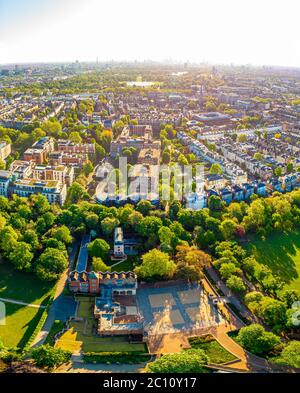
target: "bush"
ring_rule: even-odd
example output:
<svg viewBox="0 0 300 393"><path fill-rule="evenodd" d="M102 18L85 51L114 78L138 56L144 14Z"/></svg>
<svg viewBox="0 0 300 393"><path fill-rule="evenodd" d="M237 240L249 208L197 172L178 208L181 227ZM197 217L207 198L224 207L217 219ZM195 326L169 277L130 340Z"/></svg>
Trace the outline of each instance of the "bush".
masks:
<svg viewBox="0 0 300 393"><path fill-rule="evenodd" d="M138 351L131 352L88 352L84 354L83 358L86 363L90 363L121 364L136 364L145 362L150 360L151 355Z"/></svg>
<svg viewBox="0 0 300 393"><path fill-rule="evenodd" d="M232 274L226 282L227 287L234 292L241 294L245 293L246 289L246 287L242 279L239 277L233 275Z"/></svg>
<svg viewBox="0 0 300 393"><path fill-rule="evenodd" d="M39 367L45 367L51 369L68 362L71 358L71 352L57 348L54 348L48 344L36 348L32 351L31 356L35 363Z"/></svg>
<svg viewBox="0 0 300 393"><path fill-rule="evenodd" d="M156 373L204 373L204 365L208 363L208 358L205 354L203 350L197 349L191 349L180 353L164 355L153 362L148 363L146 370L147 372Z"/></svg>
<svg viewBox="0 0 300 393"><path fill-rule="evenodd" d="M298 341L290 341L284 348L282 352L280 357L276 360L277 363L290 366L297 368L300 368L300 342Z"/></svg>
<svg viewBox="0 0 300 393"><path fill-rule="evenodd" d="M259 292L255 291L254 291L247 293L245 296L245 303L248 304L254 302L260 302L263 298L263 294Z"/></svg>
<svg viewBox="0 0 300 393"><path fill-rule="evenodd" d="M255 324L241 328L239 332L237 337L237 341L246 349L255 354L260 354L267 353L275 348L280 342L280 338L274 334L270 332L266 332L262 326L258 324Z"/></svg>

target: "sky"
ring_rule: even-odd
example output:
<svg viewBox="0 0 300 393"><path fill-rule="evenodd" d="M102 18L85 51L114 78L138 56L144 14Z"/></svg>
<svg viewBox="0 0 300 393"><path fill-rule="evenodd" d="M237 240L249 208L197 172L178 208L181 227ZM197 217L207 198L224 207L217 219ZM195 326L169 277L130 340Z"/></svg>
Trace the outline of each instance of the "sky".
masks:
<svg viewBox="0 0 300 393"><path fill-rule="evenodd" d="M285 66L300 67L299 0L71 0L0 0L0 64L10 63L96 61L122 60L135 61L151 60L160 61L171 59L175 61L204 62L222 64L280 65Z"/></svg>

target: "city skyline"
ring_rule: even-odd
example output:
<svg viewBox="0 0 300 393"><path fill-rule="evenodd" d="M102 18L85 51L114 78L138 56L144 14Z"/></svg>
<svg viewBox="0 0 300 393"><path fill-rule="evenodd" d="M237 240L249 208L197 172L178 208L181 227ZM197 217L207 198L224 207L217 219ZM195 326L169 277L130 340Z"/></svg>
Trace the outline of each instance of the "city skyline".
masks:
<svg viewBox="0 0 300 393"><path fill-rule="evenodd" d="M300 55L295 49L297 45L297 5L292 1L263 1L241 2L230 0L225 3L218 0L210 3L189 0L183 4L180 0L159 2L156 0L142 7L137 0L131 0L125 3L117 0L107 3L97 0L78 1L32 0L25 2L21 0L0 0L0 64L25 63L72 62L76 60L87 62L95 61L98 56L100 61L142 61L146 60L161 61L168 59L183 62L242 65L241 64L300 67Z"/></svg>

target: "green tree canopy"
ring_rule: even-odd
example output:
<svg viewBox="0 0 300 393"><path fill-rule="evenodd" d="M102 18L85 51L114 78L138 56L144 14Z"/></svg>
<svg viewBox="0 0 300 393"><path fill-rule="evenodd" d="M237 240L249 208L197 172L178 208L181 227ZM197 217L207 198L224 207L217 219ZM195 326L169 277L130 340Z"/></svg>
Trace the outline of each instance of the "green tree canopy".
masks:
<svg viewBox="0 0 300 393"><path fill-rule="evenodd" d="M141 279L147 279L151 278L156 277L167 279L168 278L172 278L175 271L176 267L175 263L170 259L169 255L163 252L156 249L153 249L148 252L142 256L142 264L134 269Z"/></svg>
<svg viewBox="0 0 300 393"><path fill-rule="evenodd" d="M36 265L36 271L37 275L41 280L48 281L52 281L57 279L60 275L68 266L68 261L65 253L59 250L51 248L47 248L41 255L39 259L37 260Z"/></svg>
<svg viewBox="0 0 300 393"><path fill-rule="evenodd" d="M58 348L54 348L48 344L47 345L43 345L36 348L31 352L31 356L37 366L52 369L70 361L72 353L68 351Z"/></svg>
<svg viewBox="0 0 300 393"><path fill-rule="evenodd" d="M152 373L203 373L204 371L203 366L208 363L208 358L203 350L199 349L190 349L180 353L172 354L168 354L164 355L153 362L147 363L146 371Z"/></svg>
<svg viewBox="0 0 300 393"><path fill-rule="evenodd" d="M89 253L92 257L98 257L104 260L108 257L108 255L110 248L109 244L103 239L96 239L88 245L88 249Z"/></svg>
<svg viewBox="0 0 300 393"><path fill-rule="evenodd" d="M259 354L266 353L273 349L277 345L280 343L280 338L274 334L270 332L266 332L262 326L258 324L251 324L253 325L242 327L240 330L237 337L238 342L246 349L255 354Z"/></svg>

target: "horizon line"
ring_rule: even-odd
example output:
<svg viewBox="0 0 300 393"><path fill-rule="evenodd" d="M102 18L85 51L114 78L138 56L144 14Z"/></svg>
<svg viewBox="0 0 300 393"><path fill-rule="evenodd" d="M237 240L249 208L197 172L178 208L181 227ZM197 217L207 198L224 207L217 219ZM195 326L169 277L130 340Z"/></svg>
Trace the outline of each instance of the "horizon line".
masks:
<svg viewBox="0 0 300 393"><path fill-rule="evenodd" d="M148 59L142 60L128 60L124 59L120 60L113 59L105 60L80 60L77 59L73 60L64 60L30 61L4 62L0 62L0 66L25 65L40 65L63 64L76 64L77 62L83 64L114 64L112 63L119 64L125 63L132 64L147 64L154 63L162 65L173 65L175 66L188 64L189 65L198 66L202 65L210 66L229 67L233 67L266 68L282 68L300 70L300 66L293 65L273 64L265 64L243 63L217 63L206 61L192 61L187 59L186 61L182 60L175 60L171 59L157 60Z"/></svg>

